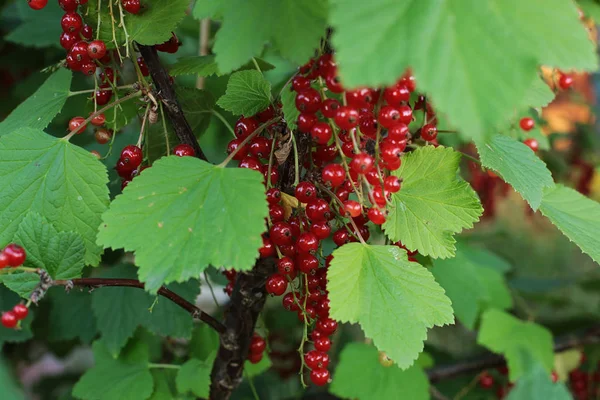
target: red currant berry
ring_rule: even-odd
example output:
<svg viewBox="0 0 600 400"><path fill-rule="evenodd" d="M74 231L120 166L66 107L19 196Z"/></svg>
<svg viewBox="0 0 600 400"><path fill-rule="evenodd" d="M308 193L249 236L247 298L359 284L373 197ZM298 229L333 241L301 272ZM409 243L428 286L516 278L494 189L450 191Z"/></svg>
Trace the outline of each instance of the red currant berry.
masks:
<svg viewBox="0 0 600 400"><path fill-rule="evenodd" d="M305 181L301 181L297 186L295 190L295 197L302 203L307 203L317 198L317 190L315 186L311 182Z"/></svg>
<svg viewBox="0 0 600 400"><path fill-rule="evenodd" d="M399 178L395 176L389 176L384 179L384 189L386 192L395 193L399 191L401 187L401 182Z"/></svg>
<svg viewBox="0 0 600 400"><path fill-rule="evenodd" d="M82 64L85 63L91 62L91 60L87 52L89 44L84 41L79 41L72 46L70 50L70 53L75 57L77 61L81 62Z"/></svg>
<svg viewBox="0 0 600 400"><path fill-rule="evenodd" d="M344 202L344 209L351 217L355 217L359 216L362 212L362 205L358 202L353 200L349 200Z"/></svg>
<svg viewBox="0 0 600 400"><path fill-rule="evenodd" d="M282 304L284 308L285 309L289 311L299 311L299 307L294 299L294 293L290 292L286 294L285 295L282 300ZM296 293L296 298L298 298L299 294L300 293Z"/></svg>
<svg viewBox="0 0 600 400"><path fill-rule="evenodd" d="M180 44L179 40L175 34L172 34L171 38L167 41L161 44L155 46L157 50L163 52L170 53L172 54L177 52L179 48Z"/></svg>
<svg viewBox="0 0 600 400"><path fill-rule="evenodd" d="M329 358L327 354L323 352L316 350L312 350L304 354L304 359L307 366L311 369L326 368L329 363Z"/></svg>
<svg viewBox="0 0 600 400"><path fill-rule="evenodd" d="M297 94L295 100L295 104L297 109L303 113L316 113L320 109L321 103L321 97L318 91L314 89L310 88Z"/></svg>
<svg viewBox="0 0 600 400"><path fill-rule="evenodd" d="M259 126L257 121L253 118L248 118L242 117L238 119L234 128L235 133L238 138L245 138L255 131Z"/></svg>
<svg viewBox="0 0 600 400"><path fill-rule="evenodd" d="M299 131L305 133L309 133L314 125L318 122L318 118L315 114L305 113L300 113L298 117L297 123Z"/></svg>
<svg viewBox="0 0 600 400"><path fill-rule="evenodd" d="M539 148L539 143L536 139L532 138L528 138L523 141L523 143L535 152L537 152Z"/></svg>
<svg viewBox="0 0 600 400"><path fill-rule="evenodd" d="M269 178L269 165L266 164L262 166L262 171L261 171L264 177L264 179L263 183L267 186L267 181L269 181L271 185L276 185L279 179L279 173L276 164L272 165Z"/></svg>
<svg viewBox="0 0 600 400"><path fill-rule="evenodd" d="M285 219L285 210L281 205L277 204L273 204L269 205L269 217L272 222L277 222L284 221Z"/></svg>
<svg viewBox="0 0 600 400"><path fill-rule="evenodd" d="M410 70L408 70L399 82L399 84L405 85L407 88L411 93L415 91L416 89L416 80L414 76L412 74Z"/></svg>
<svg viewBox="0 0 600 400"><path fill-rule="evenodd" d="M137 60L138 65L143 76L147 77L148 75L149 77L149 71L144 59L142 57L138 57Z"/></svg>
<svg viewBox="0 0 600 400"><path fill-rule="evenodd" d="M310 231L320 240L326 239L330 235L331 231L331 229L329 225L326 221L319 221L313 223L310 228Z"/></svg>
<svg viewBox="0 0 600 400"><path fill-rule="evenodd" d="M18 320L16 316L12 311L8 311L3 313L2 312L1 323L5 328L11 329L16 327L18 322Z"/></svg>
<svg viewBox="0 0 600 400"><path fill-rule="evenodd" d="M325 100L324 100L321 106L321 112L325 118L333 118L335 117L338 110L341 106L339 102L335 99L327 99Z"/></svg>
<svg viewBox="0 0 600 400"><path fill-rule="evenodd" d="M292 80L292 90L299 92L310 88L311 86L311 80L303 76L299 75L296 75Z"/></svg>
<svg viewBox="0 0 600 400"><path fill-rule="evenodd" d="M133 145L128 145L121 151L120 159L136 168L142 163L143 159L143 155L142 150L140 147Z"/></svg>
<svg viewBox="0 0 600 400"><path fill-rule="evenodd" d="M63 32L60 37L60 44L65 50L69 51L79 40L78 35L71 33L67 32Z"/></svg>
<svg viewBox="0 0 600 400"><path fill-rule="evenodd" d="M278 272L282 275L292 275L295 271L295 266L294 261L289 257L285 256L277 260L277 266Z"/></svg>
<svg viewBox="0 0 600 400"><path fill-rule="evenodd" d="M229 143L227 147L227 153L230 154L235 153L233 157L234 160L240 161L245 158L248 154L249 150L249 148L247 144L240 148L239 146L240 146L243 141L244 140L239 138L231 141Z"/></svg>
<svg viewBox="0 0 600 400"><path fill-rule="evenodd" d="M258 353L252 353L252 352L248 354L248 361L253 364L257 364L261 361L263 357L263 353L262 352Z"/></svg>
<svg viewBox="0 0 600 400"><path fill-rule="evenodd" d="M409 125L412 121L412 109L410 106L406 105L402 105L397 108L397 109L400 114L400 122L405 123L403 124Z"/></svg>
<svg viewBox="0 0 600 400"><path fill-rule="evenodd" d="M255 354L264 352L264 351L266 347L266 341L260 335L256 334L254 334L251 340L250 347L250 352Z"/></svg>
<svg viewBox="0 0 600 400"><path fill-rule="evenodd" d="M258 158L268 158L270 154L271 146L271 142L267 138L259 136L254 138L250 143L250 148L249 150L250 154Z"/></svg>
<svg viewBox="0 0 600 400"><path fill-rule="evenodd" d="M317 309L317 311L319 318L324 319L330 318L329 317L330 305L330 301L329 299L325 297L319 302ZM319 331L317 332L321 332L323 331Z"/></svg>
<svg viewBox="0 0 600 400"><path fill-rule="evenodd" d="M485 372L479 376L479 385L484 389L489 389L493 387L494 383L494 379L489 373Z"/></svg>
<svg viewBox="0 0 600 400"><path fill-rule="evenodd" d="M340 78L336 75L329 75L325 77L325 82L328 89L333 93L342 93L344 90L343 86L342 86Z"/></svg>
<svg viewBox="0 0 600 400"><path fill-rule="evenodd" d="M262 173L262 165L260 161L256 158L251 156L247 156L241 160L239 164L239 168L244 168L254 170Z"/></svg>
<svg viewBox="0 0 600 400"><path fill-rule="evenodd" d="M93 36L93 28L89 25L85 24L82 28L81 32L79 33L87 40L92 40ZM100 60L104 63L106 63L105 60ZM110 60L111 59L107 60L110 61Z"/></svg>
<svg viewBox="0 0 600 400"><path fill-rule="evenodd" d="M115 168L118 175L122 178L129 181L137 167L121 159L120 160L119 159Z"/></svg>
<svg viewBox="0 0 600 400"><path fill-rule="evenodd" d="M386 163L394 163L398 161L402 155L404 150L406 146L404 142L393 142L385 139L381 142L380 149L380 155L382 160Z"/></svg>
<svg viewBox="0 0 600 400"><path fill-rule="evenodd" d="M100 128L95 131L94 136L97 143L101 144L105 144L109 142L111 140L112 136L112 131L107 129L101 128Z"/></svg>
<svg viewBox="0 0 600 400"><path fill-rule="evenodd" d="M380 225L384 223L386 219L386 218L382 211L377 208L378 207L373 207L369 209L367 214L370 221L374 223L376 225Z"/></svg>
<svg viewBox="0 0 600 400"><path fill-rule="evenodd" d="M331 215L331 210L328 203L323 199L316 199L308 202L305 211L307 216L312 222L325 221L330 219Z"/></svg>
<svg viewBox="0 0 600 400"><path fill-rule="evenodd" d="M269 232L270 237L274 244L278 246L283 245L289 245L293 243L293 237L292 230L289 224L285 222L277 222L272 225Z"/></svg>
<svg viewBox="0 0 600 400"><path fill-rule="evenodd" d="M338 187L344 182L345 178L345 171L343 166L339 164L329 164L323 168L322 173L322 178L323 182L328 183L332 187Z"/></svg>
<svg viewBox="0 0 600 400"><path fill-rule="evenodd" d="M350 243L351 239L351 237L346 228L342 228L335 231L332 238L333 242L338 246L341 246L347 243Z"/></svg>
<svg viewBox="0 0 600 400"><path fill-rule="evenodd" d="M178 144L173 150L173 154L179 157L186 157L184 156L194 157L195 155L195 151L193 147L191 145L187 144Z"/></svg>
<svg viewBox="0 0 600 400"><path fill-rule="evenodd" d="M401 114L399 110L391 106L387 105L382 107L379 111L378 116L378 122L385 128L390 128L397 123L401 122Z"/></svg>
<svg viewBox="0 0 600 400"><path fill-rule="evenodd" d="M298 270L303 273L310 275L314 274L315 270L319 267L319 262L317 258L311 254L306 253L302 253L297 256L295 264Z"/></svg>
<svg viewBox="0 0 600 400"><path fill-rule="evenodd" d="M70 32L68 33L78 34L81 30L83 26L83 22L82 18L78 13L74 12L71 12L64 14L61 20L61 26L64 32Z"/></svg>
<svg viewBox="0 0 600 400"><path fill-rule="evenodd" d="M331 347L331 340L327 337L322 337L314 341L314 345L315 349L323 352L327 352Z"/></svg>
<svg viewBox="0 0 600 400"><path fill-rule="evenodd" d="M362 133L366 136L371 138L375 138L377 133L378 125L377 119L375 117L371 112L362 112L359 117L359 128Z"/></svg>
<svg viewBox="0 0 600 400"><path fill-rule="evenodd" d="M266 286L266 291L270 294L276 296L280 296L284 294L287 288L288 284L287 279L283 275L277 274L273 274L267 279Z"/></svg>
<svg viewBox="0 0 600 400"><path fill-rule="evenodd" d="M336 124L340 129L345 130L349 130L359 125L359 113L357 109L349 106L341 106L337 111L335 115L334 120Z"/></svg>
<svg viewBox="0 0 600 400"><path fill-rule="evenodd" d="M85 118L79 116L77 117L73 117L69 122L69 131L72 132L77 130L77 134L81 134L87 127L86 123L84 125L85 119Z"/></svg>
<svg viewBox="0 0 600 400"><path fill-rule="evenodd" d="M263 244L261 248L259 248L259 254L261 258L266 258L274 256L276 252L275 247L271 240L263 234L262 238Z"/></svg>
<svg viewBox="0 0 600 400"><path fill-rule="evenodd" d="M326 385L329 382L330 374L328 370L323 368L316 368L318 369L313 369L310 374L310 378L313 384L320 386Z"/></svg>
<svg viewBox="0 0 600 400"><path fill-rule="evenodd" d="M105 105L109 102L112 97L113 93L112 90L105 90L101 89L96 91L94 97L96 104L100 106Z"/></svg>
<svg viewBox="0 0 600 400"><path fill-rule="evenodd" d="M532 118L528 117L525 117L521 119L519 123L520 127L523 131L530 131L534 128L535 124L535 122Z"/></svg>
<svg viewBox="0 0 600 400"><path fill-rule="evenodd" d="M100 59L105 56L107 51L106 46L106 44L101 40L93 40L88 46L88 55L93 59Z"/></svg>
<svg viewBox="0 0 600 400"><path fill-rule="evenodd" d="M425 124L421 129L421 138L422 138L426 141L432 141L436 139L438 133L437 128L437 127L431 124Z"/></svg>
<svg viewBox="0 0 600 400"><path fill-rule="evenodd" d="M317 147L313 154L313 160L317 165L321 166L325 164L334 160L337 156L337 149L335 143L330 145L318 146Z"/></svg>
<svg viewBox="0 0 600 400"><path fill-rule="evenodd" d="M34 10L38 10L42 9L47 5L48 1L49 0L28 0L28 6Z"/></svg>
<svg viewBox="0 0 600 400"><path fill-rule="evenodd" d="M375 91L369 88L361 88L356 90L348 91L345 93L347 104L350 106L358 108L371 108L371 105L377 100L377 95Z"/></svg>
<svg viewBox="0 0 600 400"><path fill-rule="evenodd" d="M373 167L375 163L374 159L367 153L363 152L355 155L354 156L350 164L351 169L358 174L365 174L370 171Z"/></svg>
<svg viewBox="0 0 600 400"><path fill-rule="evenodd" d="M22 320L26 318L29 312L29 309L23 304L18 304L14 306L12 311L18 320Z"/></svg>
<svg viewBox="0 0 600 400"><path fill-rule="evenodd" d="M561 73L558 82L559 87L563 90L567 90L572 87L574 83L574 79L572 75Z"/></svg>
<svg viewBox="0 0 600 400"><path fill-rule="evenodd" d="M64 11L68 12L72 12L76 10L78 6L78 4L77 0L58 0L59 5Z"/></svg>
<svg viewBox="0 0 600 400"><path fill-rule="evenodd" d="M82 64L80 70L84 75L91 76L95 74L97 67L95 63L91 62L87 62Z"/></svg>
<svg viewBox="0 0 600 400"><path fill-rule="evenodd" d="M329 124L325 122L316 122L311 129L310 134L314 142L320 145L324 145L328 143L332 136L333 132Z"/></svg>
<svg viewBox="0 0 600 400"><path fill-rule="evenodd" d="M91 124L95 126L102 126L106 122L106 118L104 113L103 115L102 113L93 117L91 121Z"/></svg>
<svg viewBox="0 0 600 400"><path fill-rule="evenodd" d="M384 94L384 99L386 100L387 104L392 106L397 107L410 100L410 92L405 85L395 85L385 89Z"/></svg>
<svg viewBox="0 0 600 400"><path fill-rule="evenodd" d="M138 14L140 10L141 6L140 0L122 0L122 5L125 10L129 13L134 14Z"/></svg>
<svg viewBox="0 0 600 400"><path fill-rule="evenodd" d="M400 123L395 125L388 130L388 134L387 138L392 141L404 142L406 141L409 134L409 130L407 125L402 123Z"/></svg>
<svg viewBox="0 0 600 400"><path fill-rule="evenodd" d="M266 191L267 200L269 204L277 204L280 202L281 198L281 193L279 189L275 188L271 188Z"/></svg>
<svg viewBox="0 0 600 400"><path fill-rule="evenodd" d="M305 232L301 234L296 242L296 246L298 250L298 252L303 253L309 253L314 254L318 250L319 244L319 239L313 233Z"/></svg>
<svg viewBox="0 0 600 400"><path fill-rule="evenodd" d="M317 321L316 325L316 329L320 331L327 336L331 336L332 335L336 332L338 325L337 321L333 319L329 318L324 318L326 319L321 319Z"/></svg>
<svg viewBox="0 0 600 400"><path fill-rule="evenodd" d="M6 257L6 261L8 266L15 267L22 266L26 259L26 252L24 248L18 245L13 243L8 245L4 248L2 252Z"/></svg>

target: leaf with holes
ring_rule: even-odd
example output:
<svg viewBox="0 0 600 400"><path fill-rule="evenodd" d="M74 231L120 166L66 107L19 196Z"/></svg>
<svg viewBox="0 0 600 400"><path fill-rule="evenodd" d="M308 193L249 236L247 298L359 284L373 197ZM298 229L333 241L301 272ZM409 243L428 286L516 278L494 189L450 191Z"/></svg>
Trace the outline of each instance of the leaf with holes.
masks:
<svg viewBox="0 0 600 400"><path fill-rule="evenodd" d="M101 221L101 215L107 208L109 202L107 170L105 166L89 152L66 141L54 138L36 129L24 128L2 137L0 142L0 208L3 212L0 216L0 243L7 243L12 240L27 212L36 212L43 217L60 232L74 232L82 237L85 245L84 263L90 265L97 265L100 259L102 248L96 244L96 233Z"/></svg>
<svg viewBox="0 0 600 400"><path fill-rule="evenodd" d="M371 338L378 349L388 354L400 368L406 369L411 365L423 349L423 342L427 336L427 328L454 323L454 318L450 301L429 271L417 263L408 261L406 252L395 246L380 246L349 243L335 250L328 273L328 285L331 313L333 319L343 322L359 323L367 337Z"/></svg>
<svg viewBox="0 0 600 400"><path fill-rule="evenodd" d="M455 251L453 234L461 232L465 228L471 228L481 215L483 210L477 195L466 181L457 176L460 154L449 148L426 146L408 154L403 158L402 167L393 174L403 179L401 190L393 195L387 219L383 226L384 231L393 242L400 241L411 251L417 250L421 255L428 255L434 258L446 258L454 256Z"/></svg>
<svg viewBox="0 0 600 400"><path fill-rule="evenodd" d="M135 261L139 268L138 276L146 283L146 289L155 293L162 284L175 281L182 282L198 275L209 265L246 270L251 269L258 255L258 250L262 243L261 235L265 230L265 219L268 213L262 174L246 169L230 169L212 165L196 158L168 156L160 160L129 184L122 195L117 197L104 215L97 242L105 247L122 248L136 253Z"/></svg>

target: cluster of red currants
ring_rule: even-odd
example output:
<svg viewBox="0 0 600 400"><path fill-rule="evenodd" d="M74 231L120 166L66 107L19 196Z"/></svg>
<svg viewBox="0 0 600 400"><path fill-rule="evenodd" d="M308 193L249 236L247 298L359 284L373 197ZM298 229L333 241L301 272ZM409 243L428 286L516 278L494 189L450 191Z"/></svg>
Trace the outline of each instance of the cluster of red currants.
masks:
<svg viewBox="0 0 600 400"><path fill-rule="evenodd" d="M8 267L19 267L26 261L26 251L19 245L12 243L4 248L0 253L0 269ZM1 318L1 325L7 328L15 328L20 320L25 319L28 313L28 308L22 304L16 304L12 311L3 312Z"/></svg>
<svg viewBox="0 0 600 400"><path fill-rule="evenodd" d="M3 312L1 318L1 324L6 328L11 329L16 328L19 322L27 317L29 310L27 306L23 304L19 303L20 304L15 305L11 311Z"/></svg>
<svg viewBox="0 0 600 400"><path fill-rule="evenodd" d="M91 125L95 127L94 136L96 140L99 144L104 144L108 143L111 139L113 134L112 130L105 127L106 118L105 114L101 113L93 117L90 121ZM77 116L72 118L69 122L68 128L70 132L75 132L76 134L80 134L84 133L87 127L86 121L85 117Z"/></svg>
<svg viewBox="0 0 600 400"><path fill-rule="evenodd" d="M264 352L266 348L266 340L257 333L255 333L251 340L249 352L248 356L248 360L253 364L257 364L262 360Z"/></svg>

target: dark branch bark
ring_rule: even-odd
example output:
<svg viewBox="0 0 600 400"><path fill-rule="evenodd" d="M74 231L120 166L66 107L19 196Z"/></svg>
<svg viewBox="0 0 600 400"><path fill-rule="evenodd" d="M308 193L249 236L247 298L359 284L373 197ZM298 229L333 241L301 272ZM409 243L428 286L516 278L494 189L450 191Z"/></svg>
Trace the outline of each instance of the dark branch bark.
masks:
<svg viewBox="0 0 600 400"><path fill-rule="evenodd" d="M168 73L161 64L156 50L154 46L148 46L136 44L147 66L155 86L158 98L163 102L165 111L169 119L180 142L186 144L190 145L194 148L197 157L203 160L208 161L197 140L186 118L178 101Z"/></svg>
<svg viewBox="0 0 600 400"><path fill-rule="evenodd" d="M83 279L61 280L52 281L54 286L78 286L91 288L110 287L128 287L144 289L144 284L139 281L131 279L114 279L92 278L81 278ZM217 320L180 296L163 286L158 291L158 295L165 297L185 310L194 318L202 321L206 323L218 332L221 333L225 332L225 326Z"/></svg>
<svg viewBox="0 0 600 400"><path fill-rule="evenodd" d="M502 356L491 353L487 353L479 357L469 360L461 361L453 364L431 368L427 372L429 379L432 383L443 380L466 374L476 373L488 369L500 367L506 364L506 360ZM559 352L588 344L600 342L600 324L584 331L559 337L555 342L554 351Z"/></svg>

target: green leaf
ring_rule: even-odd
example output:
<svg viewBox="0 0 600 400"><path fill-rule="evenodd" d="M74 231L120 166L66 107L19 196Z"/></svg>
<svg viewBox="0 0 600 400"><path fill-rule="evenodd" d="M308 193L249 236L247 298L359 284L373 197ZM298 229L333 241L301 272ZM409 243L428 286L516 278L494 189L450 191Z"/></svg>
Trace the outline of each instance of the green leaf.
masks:
<svg viewBox="0 0 600 400"><path fill-rule="evenodd" d="M96 321L92 309L92 296L87 291L82 291L74 289L68 292L61 288L57 288L49 291L48 295L51 300L51 307L48 322L48 329L47 338L52 341L61 341L75 339L79 339L85 343L90 343L96 335L97 331Z"/></svg>
<svg viewBox="0 0 600 400"><path fill-rule="evenodd" d="M0 349L6 341L10 343L23 342L31 338L32 338L31 323L34 317L34 310L30 309L29 313L25 320L21 321L21 329L9 329L0 325ZM21 300L19 296L6 288L0 285L0 310L10 310Z"/></svg>
<svg viewBox="0 0 600 400"><path fill-rule="evenodd" d="M296 92L293 91L290 83L283 88L281 96L282 110L288 127L292 130L297 130L297 121L300 111L296 108L295 103Z"/></svg>
<svg viewBox="0 0 600 400"><path fill-rule="evenodd" d="M4 274L0 275L0 282L4 284L8 288L23 298L28 298L36 287L40 282L40 276L34 273L24 272L15 272L10 274Z"/></svg>
<svg viewBox="0 0 600 400"><path fill-rule="evenodd" d="M172 76L188 75L192 74L205 77L213 75L224 76L218 70L214 55L208 55L204 56L188 56L179 58L177 62L170 67L169 71ZM263 72L271 70L275 68L275 66L259 58L255 58L256 61L260 68ZM250 62L240 68L240 70L254 70L256 67L253 62Z"/></svg>
<svg viewBox="0 0 600 400"><path fill-rule="evenodd" d="M22 390L17 383L19 380L13 373L6 363L3 358L0 357L0 386L2 389L2 396L3 400L27 400Z"/></svg>
<svg viewBox="0 0 600 400"><path fill-rule="evenodd" d="M536 211L541 204L544 188L555 186L551 174L542 160L526 145L506 136L495 135L486 142L479 142L477 146L482 165L497 172L505 182L509 183L530 205Z"/></svg>
<svg viewBox="0 0 600 400"><path fill-rule="evenodd" d="M177 395L177 391L175 385L175 381L176 375L178 371L173 369L165 369L161 370L153 369L152 374L154 382L154 391L152 395L149 400L171 400L175 399L182 400L182 398Z"/></svg>
<svg viewBox="0 0 600 400"><path fill-rule="evenodd" d="M211 115L210 113L215 105L215 101L211 93L205 90L201 90L193 88L180 87L176 89L176 94L190 126L196 135L197 137L207 129L210 122Z"/></svg>
<svg viewBox="0 0 600 400"><path fill-rule="evenodd" d="M45 269L53 279L71 279L81 277L81 273L84 266L85 245L81 236L73 232L59 232L44 218L36 212L29 212L21 222L15 235L15 241L25 248L28 255L24 265L28 267Z"/></svg>
<svg viewBox="0 0 600 400"><path fill-rule="evenodd" d="M246 169L221 168L192 157L178 157L170 156L160 160L129 184L123 194L113 201L110 208L104 215L97 242L107 247L120 248L136 252L135 262L139 267L138 276L145 282L147 291L155 292L164 283L187 280L191 277L197 276L209 265L246 270L252 268L262 242L261 235L265 229L264 219L268 213L262 174Z"/></svg>
<svg viewBox="0 0 600 400"><path fill-rule="evenodd" d="M247 71L242 71L232 74L228 82L226 93L218 100L217 104L224 109L236 115L240 115L251 116L265 109L270 105L271 93L271 86L261 73L255 70L249 70Z"/></svg>
<svg viewBox="0 0 600 400"><path fill-rule="evenodd" d="M573 398L563 383L557 382L553 382L549 373L545 370L544 366L524 354L523 356L526 360L526 371L523 376L519 379L514 387L510 391L506 400L570 400Z"/></svg>
<svg viewBox="0 0 600 400"><path fill-rule="evenodd" d="M447 115L451 123L469 137L480 138L505 120L515 105L520 103L540 64L568 68L596 69L597 62L593 47L577 17L577 12L572 2L535 0L525 2L518 0L498 0L473 3L467 0L410 0L399 3L393 0L377 0L370 2L358 0L331 0L330 22L334 29L333 42L343 84L348 87L389 85L394 83L409 66L413 68L420 90L431 95L438 110ZM530 15L541 16L532 22ZM403 51L389 51L398 47Z"/></svg>
<svg viewBox="0 0 600 400"><path fill-rule="evenodd" d="M118 355L121 349L134 334L138 326L144 326L154 333L162 335L190 339L193 327L193 319L188 313L164 297L155 298L142 290L124 287L103 287L95 290L92 294L92 307L97 320L98 329L102 334L102 342L113 355ZM194 301L199 292L199 286L196 280L182 284L170 285L169 289L190 301ZM105 272L104 277L131 279L135 277L135 269L127 266L118 266Z"/></svg>
<svg viewBox="0 0 600 400"><path fill-rule="evenodd" d="M244 372L244 376L247 378L252 378L261 374L267 371L272 365L271 359L265 354L259 363L254 364L249 361L245 361Z"/></svg>
<svg viewBox="0 0 600 400"><path fill-rule="evenodd" d="M415 365L403 371L395 365L387 367L382 365L379 361L379 353L375 347L364 343L350 343L345 346L340 355L340 361L336 369L331 387L331 392L339 397L366 400L397 399L425 400L429 399L429 380L421 367Z"/></svg>
<svg viewBox="0 0 600 400"><path fill-rule="evenodd" d="M477 340L478 344L482 345L497 353L503 354L507 360L511 381L518 379L526 372L526 362L521 353L525 352L542 365L550 375L553 365L554 359L552 334L545 328L532 322L525 322L497 309L490 309L483 314L480 328Z"/></svg>
<svg viewBox="0 0 600 400"><path fill-rule="evenodd" d="M541 77L537 76L529 87L525 94L525 97L522 103L523 106L536 108L540 107L544 107L554 100L555 94Z"/></svg>
<svg viewBox="0 0 600 400"><path fill-rule="evenodd" d="M335 250L328 274L328 285L331 313L331 317L341 322L359 323L367 337L371 338L378 349L385 352L403 369L409 367L423 349L423 343L427 335L427 328L453 323L454 319L450 300L445 296L444 291L436 282L429 271L416 263L409 262L405 251L395 246L377 246L349 243Z"/></svg>
<svg viewBox="0 0 600 400"><path fill-rule="evenodd" d="M11 113L4 121L0 123L0 137L8 134L22 127L29 127L31 132L34 129L45 129L48 125L61 110L65 104L68 97L72 78L72 74L69 70L61 68L52 74L38 89L33 95L28 98L15 109Z"/></svg>
<svg viewBox="0 0 600 400"><path fill-rule="evenodd" d="M16 2L18 13L22 21L18 26L4 37L6 41L22 45L23 46L36 48L53 47L62 48L58 39L62 32L61 26L55 22L60 20L65 12L59 7L58 2L51 2L40 10L34 10L30 8L26 2Z"/></svg>
<svg viewBox="0 0 600 400"><path fill-rule="evenodd" d="M191 392L195 395L202 398L208 398L211 380L210 375L212 368L212 363L196 359L191 359L182 365L177 375L176 382L178 392L183 393Z"/></svg>
<svg viewBox="0 0 600 400"><path fill-rule="evenodd" d="M282 56L299 65L307 62L319 46L321 37L325 34L326 26L327 6L325 0L258 0L251 2L243 0L231 0L220 8L223 18L222 26L217 33L213 49L216 54L217 63L221 72L228 73L240 67L253 57L259 56L266 42L271 41ZM277 23L264 23L264 21L277 21Z"/></svg>
<svg viewBox="0 0 600 400"><path fill-rule="evenodd" d="M556 186L545 190L540 209L541 213L549 219L555 225L573 242L585 253L589 255L595 262L600 263L600 236L597 229L600 225L600 204L597 202L586 197L574 190L557 184Z"/></svg>
<svg viewBox="0 0 600 400"><path fill-rule="evenodd" d="M97 229L101 222L101 215L107 209L109 198L107 185L108 181L106 167L90 153L65 141L49 136L38 130L29 128L23 128L0 139L0 192L0 208L3 212L0 217L0 243L7 243L11 241L26 213L30 211L36 212L47 219L59 232L75 232L83 238L86 250L84 260L85 264L92 265L98 264L102 250L95 242Z"/></svg>
<svg viewBox="0 0 600 400"><path fill-rule="evenodd" d="M403 179L402 189L393 195L388 217L383 226L384 231L393 242L400 241L411 251L418 250L420 254L438 258L447 258L455 255L454 234L465 228L471 228L481 215L483 210L477 195L466 181L457 176L460 154L449 148L426 146L408 154L403 158L402 167L393 174Z"/></svg>
<svg viewBox="0 0 600 400"><path fill-rule="evenodd" d="M220 13L222 6L222 2L219 0L196 0L192 13L193 13L194 18L198 19L211 18L215 18Z"/></svg>
<svg viewBox="0 0 600 400"><path fill-rule="evenodd" d="M217 332L206 324L198 324L192 333L192 338L189 345L190 351L190 355L194 358L205 361L207 361L212 354L215 354L219 347L219 336Z"/></svg>
<svg viewBox="0 0 600 400"><path fill-rule="evenodd" d="M148 365L148 349L146 345L138 341L131 344L121 357L114 359L105 347L99 342L95 342L93 346L95 365L84 374L73 389L73 395L79 399L88 400L140 399L144 400L150 397L153 391L153 380Z"/></svg>
<svg viewBox="0 0 600 400"><path fill-rule="evenodd" d="M512 298L503 274L487 264L487 259L497 259L496 263L503 263L503 261L493 254L486 251L463 245L457 245L457 253L455 258L434 261L434 267L431 271L437 282L443 287L451 301L456 316L468 329L474 329L478 315L488 307L503 309L512 308Z"/></svg>

